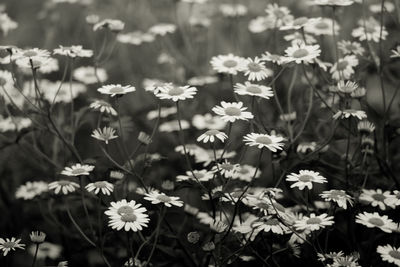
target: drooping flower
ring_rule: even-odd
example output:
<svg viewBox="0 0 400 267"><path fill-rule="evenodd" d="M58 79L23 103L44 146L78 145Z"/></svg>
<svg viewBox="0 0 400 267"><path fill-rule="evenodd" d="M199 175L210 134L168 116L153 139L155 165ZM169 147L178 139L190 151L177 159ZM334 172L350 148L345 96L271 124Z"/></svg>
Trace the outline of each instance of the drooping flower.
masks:
<svg viewBox="0 0 400 267"><path fill-rule="evenodd" d="M76 188L80 188L79 184L76 183L71 181L65 180L58 180L60 181L51 182L48 186L50 190L54 190L55 195L56 194L58 194L61 192L65 195L69 194L70 193L75 192Z"/></svg>
<svg viewBox="0 0 400 267"><path fill-rule="evenodd" d="M197 138L197 141L200 142L206 143L209 142L214 143L216 139L218 139L222 142L224 142L228 137L226 134L217 130L208 130Z"/></svg>
<svg viewBox="0 0 400 267"><path fill-rule="evenodd" d="M92 192L97 195L100 192L105 195L110 195L112 191L113 193L114 187L114 185L106 181L99 181L91 183L90 183L87 185L85 187L88 192Z"/></svg>
<svg viewBox="0 0 400 267"><path fill-rule="evenodd" d="M98 128L93 131L91 136L96 139L103 141L107 144L109 143L109 140L111 140L119 137L116 135L115 134L115 129L114 129L110 127L105 127L102 129Z"/></svg>

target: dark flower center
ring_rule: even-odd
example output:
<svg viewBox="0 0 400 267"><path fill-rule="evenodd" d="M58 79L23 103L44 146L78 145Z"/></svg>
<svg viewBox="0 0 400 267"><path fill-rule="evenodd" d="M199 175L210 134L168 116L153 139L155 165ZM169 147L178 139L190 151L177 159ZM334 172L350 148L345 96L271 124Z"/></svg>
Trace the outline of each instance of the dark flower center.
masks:
<svg viewBox="0 0 400 267"><path fill-rule="evenodd" d="M251 62L247 64L248 69L252 72L257 72L261 71L262 68L261 67L259 64L252 62Z"/></svg>
<svg viewBox="0 0 400 267"><path fill-rule="evenodd" d="M382 202L387 198L382 194L376 193L378 194L374 194L373 193L372 198L377 201Z"/></svg>
<svg viewBox="0 0 400 267"><path fill-rule="evenodd" d="M228 107L226 108L225 109L225 113L229 116L240 116L241 114L241 110L239 108L235 107Z"/></svg>
<svg viewBox="0 0 400 267"><path fill-rule="evenodd" d="M176 96L180 95L184 93L184 90L182 88L178 87L175 87L171 88L168 92L168 94L172 96Z"/></svg>
<svg viewBox="0 0 400 267"><path fill-rule="evenodd" d="M165 195L158 195L156 198L162 202L170 202L171 200L171 198Z"/></svg>
<svg viewBox="0 0 400 267"><path fill-rule="evenodd" d="M109 90L110 93L114 93L118 94L119 93L123 93L124 91L125 90L121 87L117 87L119 86L115 87L114 87Z"/></svg>
<svg viewBox="0 0 400 267"><path fill-rule="evenodd" d="M400 251L394 250L393 250L388 253L391 257L392 257L396 259L400 260Z"/></svg>
<svg viewBox="0 0 400 267"><path fill-rule="evenodd" d="M228 68L233 68L237 66L238 65L237 61L233 60L227 60L223 62L223 65Z"/></svg>
<svg viewBox="0 0 400 267"><path fill-rule="evenodd" d="M384 225L384 223L382 219L374 217L375 218L371 218L367 221L370 223L374 225L379 227Z"/></svg>
<svg viewBox="0 0 400 267"><path fill-rule="evenodd" d="M246 88L246 92L247 90L249 93L258 94L259 94L263 91L259 88L261 87L255 86L249 86Z"/></svg>
<svg viewBox="0 0 400 267"><path fill-rule="evenodd" d="M293 53L293 55L292 56L296 58L301 58L309 55L309 54L308 50L302 48L297 50Z"/></svg>
<svg viewBox="0 0 400 267"><path fill-rule="evenodd" d="M308 224L319 224L323 221L319 218L317 217L311 217L313 218L309 218L306 222Z"/></svg>
<svg viewBox="0 0 400 267"><path fill-rule="evenodd" d="M263 144L266 145L272 144L272 140L269 137L265 136L260 136L256 138L255 141L257 143Z"/></svg>
<svg viewBox="0 0 400 267"><path fill-rule="evenodd" d="M311 182L313 180L313 176L309 175L301 175L298 179L300 180L298 181L305 182Z"/></svg>

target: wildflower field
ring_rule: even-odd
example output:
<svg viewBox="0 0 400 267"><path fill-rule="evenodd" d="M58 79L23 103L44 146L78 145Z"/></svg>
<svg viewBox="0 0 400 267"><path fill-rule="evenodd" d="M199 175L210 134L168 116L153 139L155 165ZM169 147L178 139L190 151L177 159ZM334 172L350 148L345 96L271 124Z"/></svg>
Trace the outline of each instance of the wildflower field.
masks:
<svg viewBox="0 0 400 267"><path fill-rule="evenodd" d="M351 267L400 266L400 0L0 0L0 267L194 266L304 266Z"/></svg>

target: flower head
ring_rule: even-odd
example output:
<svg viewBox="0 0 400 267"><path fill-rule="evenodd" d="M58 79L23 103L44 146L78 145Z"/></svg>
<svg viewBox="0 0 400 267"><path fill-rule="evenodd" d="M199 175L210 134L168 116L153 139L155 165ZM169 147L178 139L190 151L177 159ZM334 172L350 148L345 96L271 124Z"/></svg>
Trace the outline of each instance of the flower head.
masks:
<svg viewBox="0 0 400 267"><path fill-rule="evenodd" d="M50 190L54 190L55 195L56 194L58 194L61 192L65 195L66 195L75 191L77 189L75 188L80 188L79 184L76 183L71 181L65 180L60 180L51 183L50 182L48 186Z"/></svg>
<svg viewBox="0 0 400 267"><path fill-rule="evenodd" d="M48 191L48 185L46 182L42 181L28 181L26 184L19 186L15 194L16 199L20 199L29 200L35 198L35 197L40 195L43 193Z"/></svg>
<svg viewBox="0 0 400 267"><path fill-rule="evenodd" d="M217 137L221 142L224 142L228 137L225 133L221 132L218 130L208 130L198 137L197 140L199 142L207 143L208 142L214 143Z"/></svg>
<svg viewBox="0 0 400 267"><path fill-rule="evenodd" d="M234 86L234 92L239 95L245 95L261 97L261 98L268 99L273 96L273 92L272 92L271 88L263 85L253 84L249 82L245 82L244 84L238 83Z"/></svg>
<svg viewBox="0 0 400 267"><path fill-rule="evenodd" d="M298 64L303 63L307 64L309 63L313 63L315 59L319 56L321 52L320 47L319 45L306 45L305 43L301 42L295 42L297 43L293 43L291 47L287 48L285 51L286 55L285 62L294 62Z"/></svg>
<svg viewBox="0 0 400 267"><path fill-rule="evenodd" d="M167 83L162 86L158 87L159 92L155 95L159 98L162 99L169 99L175 102L186 99L193 98L196 93L197 93L197 89L195 87L185 86L177 86L171 83Z"/></svg>
<svg viewBox="0 0 400 267"><path fill-rule="evenodd" d="M306 187L311 190L313 186L313 183L327 183L327 181L325 177L321 176L319 172L312 171L308 170L300 170L298 174L294 173L291 173L291 174L287 176L286 180L291 182L295 182L291 185L291 188L298 187L300 191L301 190L302 190Z"/></svg>
<svg viewBox="0 0 400 267"><path fill-rule="evenodd" d="M115 135L115 129L114 129L110 127L105 127L102 129L99 128L94 130L91 136L96 139L103 141L107 144L108 144L109 140L115 139L119 136Z"/></svg>
<svg viewBox="0 0 400 267"><path fill-rule="evenodd" d="M97 89L100 93L108 95L111 95L111 97L118 95L122 95L127 94L127 93L136 91L135 87L129 85L123 86L119 84L113 84L109 85L105 85Z"/></svg>
<svg viewBox="0 0 400 267"><path fill-rule="evenodd" d="M319 195L326 201L331 201L335 202L338 206L344 209L347 209L347 204L348 202L351 206L353 204L352 197L346 194L347 193L343 190L330 190L328 191L324 191Z"/></svg>
<svg viewBox="0 0 400 267"><path fill-rule="evenodd" d="M7 256L7 255L11 250L15 251L16 248L24 250L25 244L20 244L21 239L17 239L14 237L10 238L12 239L7 238L3 239L4 238L0 238L0 250L3 251L3 256Z"/></svg>
<svg viewBox="0 0 400 267"><path fill-rule="evenodd" d="M125 198L121 200L116 202L111 202L111 207L104 213L108 216L110 220L108 225L113 229L119 230L123 229L127 232L131 230L135 232L140 231L145 227L146 227L150 219L146 213L147 210L141 204L137 204L134 200L128 202Z"/></svg>
<svg viewBox="0 0 400 267"><path fill-rule="evenodd" d="M272 73L273 72L265 67L265 63L261 61L257 56L254 60L250 58L246 59L245 62L243 71L245 76L248 76L248 80L251 81L261 81L269 77Z"/></svg>
<svg viewBox="0 0 400 267"><path fill-rule="evenodd" d="M109 115L117 116L117 112L108 102L101 100L96 100L90 104L90 108L100 111L102 113L111 114Z"/></svg>
<svg viewBox="0 0 400 267"><path fill-rule="evenodd" d="M284 145L283 141L286 140L282 137L271 134L271 135L266 134L254 133L249 133L251 134L247 134L244 138L244 142L249 146L257 146L259 149L266 148L273 152L277 152L278 150L282 150Z"/></svg>
<svg viewBox="0 0 400 267"><path fill-rule="evenodd" d="M88 192L92 192L97 195L100 192L105 195L110 195L112 191L113 193L114 187L114 185L106 181L99 181L91 183L90 183L87 185L85 187Z"/></svg>
<svg viewBox="0 0 400 267"><path fill-rule="evenodd" d="M220 106L216 106L211 110L222 117L221 118L221 119L227 122L233 122L237 120L244 120L253 119L254 116L250 113L252 112L244 111L248 108L244 107L242 102L228 102L222 101Z"/></svg>
<svg viewBox="0 0 400 267"><path fill-rule="evenodd" d="M369 228L374 228L374 227L378 228L387 233L392 233L395 228L396 230L396 225L393 221L393 220L389 219L387 215L382 216L376 212L372 213L364 212L357 215L356 216L356 223L362 224L363 225Z"/></svg>
<svg viewBox="0 0 400 267"><path fill-rule="evenodd" d="M178 198L180 197L168 196L166 194L155 191L153 191L149 193L146 193L144 199L149 201L153 204L157 204L161 203L168 207L172 207L173 204L173 206L182 207L183 205L183 201L182 201Z"/></svg>
<svg viewBox="0 0 400 267"><path fill-rule="evenodd" d="M378 246L377 249L377 253L379 253L383 261L384 261L395 264L395 265L400 266L400 249L390 245L387 245L383 246Z"/></svg>
<svg viewBox="0 0 400 267"><path fill-rule="evenodd" d="M94 166L85 164L83 165L79 163L75 164L70 167L65 167L63 171L60 173L63 175L70 176L74 176L89 175L91 171L95 168Z"/></svg>
<svg viewBox="0 0 400 267"><path fill-rule="evenodd" d="M244 70L245 68L246 63L244 58L239 57L232 54L227 54L229 55L221 55L213 57L210 62L214 70L215 70L220 73L224 73L228 74L235 75L239 72Z"/></svg>
<svg viewBox="0 0 400 267"><path fill-rule="evenodd" d="M334 225L333 216L329 216L325 213L320 215L316 215L315 213L311 213L310 216L303 216L300 220L296 221L294 225L297 230L307 230L314 231L325 228L327 226Z"/></svg>

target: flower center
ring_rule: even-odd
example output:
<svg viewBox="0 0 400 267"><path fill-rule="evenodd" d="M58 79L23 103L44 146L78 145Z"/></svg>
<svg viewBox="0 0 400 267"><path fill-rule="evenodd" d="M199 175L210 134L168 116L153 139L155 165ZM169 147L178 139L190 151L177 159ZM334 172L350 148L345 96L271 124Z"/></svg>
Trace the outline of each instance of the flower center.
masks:
<svg viewBox="0 0 400 267"><path fill-rule="evenodd" d="M257 86L248 86L246 89L247 92L255 94L259 94L263 91Z"/></svg>
<svg viewBox="0 0 400 267"><path fill-rule="evenodd" d="M251 62L247 64L248 69L252 72L257 72L261 71L262 68L261 67L259 64L252 62Z"/></svg>
<svg viewBox="0 0 400 267"><path fill-rule="evenodd" d="M119 86L115 87L114 87L109 90L110 93L114 93L118 94L119 93L123 93L124 91L125 90L121 87L117 87Z"/></svg>
<svg viewBox="0 0 400 267"><path fill-rule="evenodd" d="M337 66L337 70L341 71L344 70L348 65L350 63L346 60L342 60L338 62Z"/></svg>
<svg viewBox="0 0 400 267"><path fill-rule="evenodd" d="M274 15L279 19L279 18L283 18L285 15L285 13L279 9L275 9L273 12Z"/></svg>
<svg viewBox="0 0 400 267"><path fill-rule="evenodd" d="M279 221L275 218L273 218L265 222L266 225L278 225L279 223Z"/></svg>
<svg viewBox="0 0 400 267"><path fill-rule="evenodd" d="M297 50L293 53L293 55L292 56L296 58L300 58L308 56L309 54L308 50L301 48Z"/></svg>
<svg viewBox="0 0 400 267"><path fill-rule="evenodd" d="M266 145L272 144L272 140L269 137L265 136L260 136L256 138L255 141L257 143L263 144Z"/></svg>
<svg viewBox="0 0 400 267"><path fill-rule="evenodd" d="M180 95L184 93L184 90L182 88L178 87L175 87L171 88L168 92L168 94L172 96L176 96Z"/></svg>
<svg viewBox="0 0 400 267"><path fill-rule="evenodd" d="M383 220L379 218L373 217L375 218L371 218L367 221L370 223L374 225L380 227L378 226L383 226L384 224Z"/></svg>
<svg viewBox="0 0 400 267"><path fill-rule="evenodd" d="M297 26L295 25L299 25L298 26L305 24L308 20L307 18L303 17L299 18L298 18L293 21L293 25Z"/></svg>
<svg viewBox="0 0 400 267"><path fill-rule="evenodd" d="M228 163L224 163L220 165L220 167L221 169L229 171L234 169L234 165Z"/></svg>
<svg viewBox="0 0 400 267"><path fill-rule="evenodd" d="M137 216L132 213L133 214L125 214L121 216L121 220L124 222L135 222L137 218Z"/></svg>
<svg viewBox="0 0 400 267"><path fill-rule="evenodd" d="M2 78L1 76L0 79L0 86L4 86L7 82L6 79Z"/></svg>
<svg viewBox="0 0 400 267"><path fill-rule="evenodd" d="M72 182L65 180L62 180L58 181L58 184L61 186L66 186L70 184Z"/></svg>
<svg viewBox="0 0 400 267"><path fill-rule="evenodd" d="M309 175L301 175L298 179L300 180L298 181L305 182L311 182L313 180L313 176Z"/></svg>
<svg viewBox="0 0 400 267"><path fill-rule="evenodd" d="M228 68L233 68L237 66L238 65L237 61L233 60L227 60L223 62L223 65Z"/></svg>
<svg viewBox="0 0 400 267"><path fill-rule="evenodd" d="M320 22L316 24L315 23L315 27L318 29L328 29L329 27L330 26L326 23L324 22Z"/></svg>
<svg viewBox="0 0 400 267"><path fill-rule="evenodd" d="M2 244L4 245L3 246L6 248L10 248L8 249L14 248L16 244L14 243L16 242L6 242Z"/></svg>
<svg viewBox="0 0 400 267"><path fill-rule="evenodd" d="M229 107L225 108L225 111L226 115L231 116L240 116L241 114L241 110L239 108L235 107Z"/></svg>
<svg viewBox="0 0 400 267"><path fill-rule="evenodd" d="M378 194L374 194L373 193L372 198L377 201L382 202L387 198L382 194L376 193Z"/></svg>
<svg viewBox="0 0 400 267"><path fill-rule="evenodd" d="M95 182L94 185L96 188L106 188L106 183L102 181L98 182Z"/></svg>
<svg viewBox="0 0 400 267"><path fill-rule="evenodd" d="M396 259L400 260L400 251L394 250L393 250L388 253L391 257L392 257Z"/></svg>
<svg viewBox="0 0 400 267"><path fill-rule="evenodd" d="M162 202L170 202L171 200L171 198L165 195L159 195L155 198L161 201Z"/></svg>
<svg viewBox="0 0 400 267"><path fill-rule="evenodd" d="M306 222L308 224L319 224L323 221L319 218L317 217L311 217L313 218L309 218Z"/></svg>
<svg viewBox="0 0 400 267"><path fill-rule="evenodd" d="M218 134L220 132L218 130L212 129L213 130L209 130L205 132L206 135L213 136Z"/></svg>
<svg viewBox="0 0 400 267"><path fill-rule="evenodd" d="M366 25L368 26L364 27L366 28L366 32L370 34L374 33L375 31L375 27L371 26Z"/></svg>
<svg viewBox="0 0 400 267"><path fill-rule="evenodd" d="M78 175L86 172L86 170L82 168L76 168L78 169L74 169L70 172L74 175Z"/></svg>
<svg viewBox="0 0 400 267"><path fill-rule="evenodd" d="M132 207L128 206L121 206L117 211L118 214L122 216L133 215L134 211Z"/></svg>
<svg viewBox="0 0 400 267"><path fill-rule="evenodd" d="M26 57L31 57L39 55L36 53L38 52L33 51L27 51L22 54Z"/></svg>

